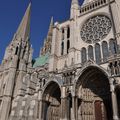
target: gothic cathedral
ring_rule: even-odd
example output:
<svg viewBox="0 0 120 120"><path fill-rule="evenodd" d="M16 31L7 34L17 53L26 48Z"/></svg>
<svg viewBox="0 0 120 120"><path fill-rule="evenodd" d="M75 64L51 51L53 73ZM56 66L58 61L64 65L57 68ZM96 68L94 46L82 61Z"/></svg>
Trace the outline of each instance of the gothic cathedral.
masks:
<svg viewBox="0 0 120 120"><path fill-rule="evenodd" d="M70 18L62 23L54 22L52 17L49 28L48 33L44 41L44 44L40 51L40 56L35 59L32 58L33 50L30 43L30 22L31 2L29 5L22 20L9 45L7 46L4 57L0 66L0 120L120 120L120 0L84 0L83 4L80 6L78 0L72 0L71 3L70 14Z"/></svg>

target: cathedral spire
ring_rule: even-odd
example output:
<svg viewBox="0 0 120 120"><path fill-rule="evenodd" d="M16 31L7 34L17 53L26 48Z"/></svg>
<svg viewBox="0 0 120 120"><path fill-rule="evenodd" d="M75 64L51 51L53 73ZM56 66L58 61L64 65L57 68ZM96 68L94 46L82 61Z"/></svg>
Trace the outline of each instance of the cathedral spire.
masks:
<svg viewBox="0 0 120 120"><path fill-rule="evenodd" d="M50 53L51 51L52 38L53 32L53 28L54 24L53 17L51 17L51 19L48 32L47 36L44 41L44 46L41 48L40 52L40 56L43 55L47 54L45 53Z"/></svg>
<svg viewBox="0 0 120 120"><path fill-rule="evenodd" d="M21 22L16 33L16 35L20 36L24 41L28 36L29 38L30 32L30 19L31 7L31 3L29 3L29 5L27 9Z"/></svg>
<svg viewBox="0 0 120 120"><path fill-rule="evenodd" d="M53 26L54 21L53 20L53 16L51 17L50 26L52 25Z"/></svg>
<svg viewBox="0 0 120 120"><path fill-rule="evenodd" d="M54 24L53 17L51 17L51 19L48 32L48 36L52 33L53 25Z"/></svg>

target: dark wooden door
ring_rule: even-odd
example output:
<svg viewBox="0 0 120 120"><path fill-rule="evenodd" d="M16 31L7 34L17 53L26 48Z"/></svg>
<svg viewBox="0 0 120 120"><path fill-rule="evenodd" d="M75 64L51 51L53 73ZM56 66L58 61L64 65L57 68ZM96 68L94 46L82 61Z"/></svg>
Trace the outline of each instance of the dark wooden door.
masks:
<svg viewBox="0 0 120 120"><path fill-rule="evenodd" d="M102 114L101 101L95 101L95 120L102 120Z"/></svg>

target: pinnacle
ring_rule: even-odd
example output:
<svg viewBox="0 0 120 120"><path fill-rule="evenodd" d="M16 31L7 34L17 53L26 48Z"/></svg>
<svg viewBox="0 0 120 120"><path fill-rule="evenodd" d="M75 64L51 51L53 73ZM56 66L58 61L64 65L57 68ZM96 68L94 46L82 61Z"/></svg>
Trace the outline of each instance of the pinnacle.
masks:
<svg viewBox="0 0 120 120"><path fill-rule="evenodd" d="M72 4L79 4L78 0L72 0Z"/></svg>
<svg viewBox="0 0 120 120"><path fill-rule="evenodd" d="M48 35L51 34L54 22L53 20L53 16L52 15L51 19L48 32Z"/></svg>
<svg viewBox="0 0 120 120"><path fill-rule="evenodd" d="M22 38L24 40L28 37L30 36L30 19L31 7L31 3L29 3L28 7L21 22L16 33L16 34Z"/></svg>
<svg viewBox="0 0 120 120"><path fill-rule="evenodd" d="M52 24L52 27L54 23L53 20L53 15L51 18L50 27Z"/></svg>

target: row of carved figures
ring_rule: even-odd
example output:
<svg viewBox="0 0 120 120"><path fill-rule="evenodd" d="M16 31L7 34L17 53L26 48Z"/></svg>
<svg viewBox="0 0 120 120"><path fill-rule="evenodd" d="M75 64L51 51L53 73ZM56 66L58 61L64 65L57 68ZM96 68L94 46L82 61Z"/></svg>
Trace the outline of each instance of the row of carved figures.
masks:
<svg viewBox="0 0 120 120"><path fill-rule="evenodd" d="M112 75L119 75L120 73L120 61L112 61L114 62L110 62L108 66L108 72Z"/></svg>

